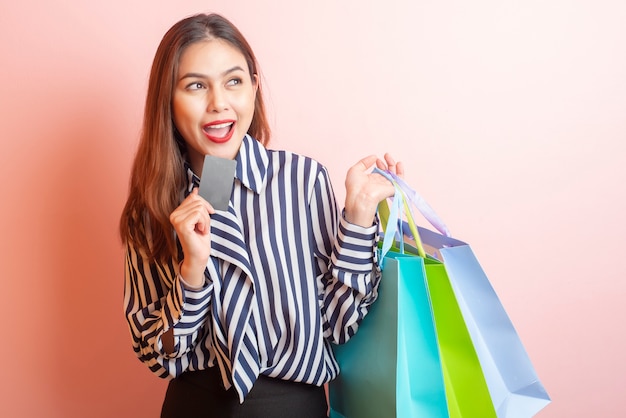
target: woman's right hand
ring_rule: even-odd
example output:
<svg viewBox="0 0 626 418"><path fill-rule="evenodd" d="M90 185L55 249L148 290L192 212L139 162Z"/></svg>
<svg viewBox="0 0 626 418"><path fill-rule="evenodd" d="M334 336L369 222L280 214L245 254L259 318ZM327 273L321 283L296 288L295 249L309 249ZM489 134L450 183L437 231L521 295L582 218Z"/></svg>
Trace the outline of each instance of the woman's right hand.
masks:
<svg viewBox="0 0 626 418"><path fill-rule="evenodd" d="M204 272L210 256L211 247L210 232L210 216L216 212L211 205L197 193L199 189L195 188L170 215L170 221L176 232L181 244L184 258L180 268L180 273L183 278L185 283L192 287L198 288L204 285Z"/></svg>

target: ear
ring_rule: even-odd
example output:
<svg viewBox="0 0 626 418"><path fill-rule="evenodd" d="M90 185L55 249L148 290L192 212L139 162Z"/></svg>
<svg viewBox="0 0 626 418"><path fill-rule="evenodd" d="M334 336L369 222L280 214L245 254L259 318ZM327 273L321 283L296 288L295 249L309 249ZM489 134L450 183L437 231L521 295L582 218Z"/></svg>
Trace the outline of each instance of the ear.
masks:
<svg viewBox="0 0 626 418"><path fill-rule="evenodd" d="M256 97L256 92L258 91L259 85L259 77L256 73L252 75L252 82L255 95Z"/></svg>

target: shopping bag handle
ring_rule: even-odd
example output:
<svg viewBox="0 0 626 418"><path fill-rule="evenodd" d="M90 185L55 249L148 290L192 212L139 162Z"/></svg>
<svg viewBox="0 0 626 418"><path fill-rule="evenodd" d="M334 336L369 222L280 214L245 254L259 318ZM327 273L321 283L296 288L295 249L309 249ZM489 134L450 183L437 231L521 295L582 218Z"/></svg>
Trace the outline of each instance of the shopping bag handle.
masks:
<svg viewBox="0 0 626 418"><path fill-rule="evenodd" d="M407 202L406 196L396 181L387 172L379 171L379 173L389 180L393 185L395 190L393 199L391 201L391 208L388 207L386 201L379 202L379 214L383 228L384 236L381 251L381 255L380 259L383 260L388 251L390 250L397 231L400 229L400 234L399 243L401 253L404 253L403 243L402 222L399 222L400 213L404 213L407 219L408 226L414 238L418 255L422 257L426 257L416 225L413 218L411 209Z"/></svg>
<svg viewBox="0 0 626 418"><path fill-rule="evenodd" d="M402 191L412 205L416 207L425 219L438 231L443 235L447 237L451 237L451 234L448 228L441 218L419 193L413 189L400 177L388 170L381 170L375 167L374 172L382 175L390 181Z"/></svg>
<svg viewBox="0 0 626 418"><path fill-rule="evenodd" d="M393 242L396 231L400 232L400 237L399 241L401 252L403 252L403 239L402 222L399 222L400 213L404 213L406 217L410 232L414 239L419 256L424 257L426 256L412 212L410 203L412 203L431 224L436 229L443 235L450 237L451 235L447 227L441 219L424 199L401 178L395 174L387 170L381 170L375 167L374 171L387 179L394 185L395 191L394 196L391 202L391 210L389 207L386 200L381 201L378 206L378 210L384 232L384 237L381 252L381 260L389 250Z"/></svg>

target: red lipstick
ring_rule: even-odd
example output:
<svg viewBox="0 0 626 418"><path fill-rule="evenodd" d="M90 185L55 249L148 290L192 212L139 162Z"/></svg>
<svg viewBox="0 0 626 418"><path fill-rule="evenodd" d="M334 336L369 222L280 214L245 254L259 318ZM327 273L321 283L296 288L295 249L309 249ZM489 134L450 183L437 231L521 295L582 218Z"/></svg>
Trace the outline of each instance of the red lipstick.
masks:
<svg viewBox="0 0 626 418"><path fill-rule="evenodd" d="M230 140L234 132L235 120L219 120L203 125L203 131L206 137L211 141L215 143L224 143Z"/></svg>

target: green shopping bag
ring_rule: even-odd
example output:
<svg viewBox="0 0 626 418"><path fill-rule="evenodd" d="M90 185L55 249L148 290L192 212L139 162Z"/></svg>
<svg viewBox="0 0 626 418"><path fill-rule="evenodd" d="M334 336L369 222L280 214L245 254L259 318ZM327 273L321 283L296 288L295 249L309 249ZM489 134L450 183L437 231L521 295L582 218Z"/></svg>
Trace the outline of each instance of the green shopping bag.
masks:
<svg viewBox="0 0 626 418"><path fill-rule="evenodd" d="M497 417L484 375L472 341L446 271L443 264L430 260L426 273L430 298L432 303L440 352L442 360L443 371L449 410L451 418L479 417L484 418Z"/></svg>

